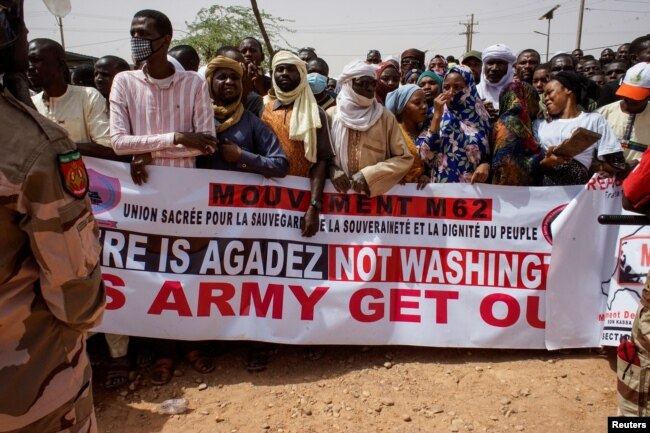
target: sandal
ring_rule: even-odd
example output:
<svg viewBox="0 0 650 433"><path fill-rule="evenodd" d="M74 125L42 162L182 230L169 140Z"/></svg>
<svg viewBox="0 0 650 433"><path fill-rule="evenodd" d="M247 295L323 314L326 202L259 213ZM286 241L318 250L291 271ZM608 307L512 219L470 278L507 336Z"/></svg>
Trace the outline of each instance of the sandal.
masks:
<svg viewBox="0 0 650 433"><path fill-rule="evenodd" d="M147 368L153 365L155 360L155 354L148 346L144 346L139 348L137 352L135 361L136 365L140 368Z"/></svg>
<svg viewBox="0 0 650 433"><path fill-rule="evenodd" d="M123 357L115 358L111 359L108 369L106 378L103 386L107 389L115 389L122 386L128 382L131 369L131 365L129 359L125 356Z"/></svg>
<svg viewBox="0 0 650 433"><path fill-rule="evenodd" d="M194 370L202 374L206 374L211 372L215 370L215 364L213 359L209 356L201 349L195 349L189 351L186 355L186 359L188 363L192 366Z"/></svg>
<svg viewBox="0 0 650 433"><path fill-rule="evenodd" d="M263 371L267 368L269 360L267 352L257 349L251 349L247 354L245 365L246 369L250 372L258 372Z"/></svg>
<svg viewBox="0 0 650 433"><path fill-rule="evenodd" d="M159 358L154 364L151 370L149 381L154 385L163 385L168 383L172 379L174 370L175 364L174 360L167 358Z"/></svg>

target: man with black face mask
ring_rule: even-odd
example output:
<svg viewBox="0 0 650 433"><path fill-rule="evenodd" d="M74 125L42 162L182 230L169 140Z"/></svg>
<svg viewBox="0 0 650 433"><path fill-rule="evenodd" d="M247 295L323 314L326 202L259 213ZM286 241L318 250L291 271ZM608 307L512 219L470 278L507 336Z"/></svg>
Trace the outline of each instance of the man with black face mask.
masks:
<svg viewBox="0 0 650 433"><path fill-rule="evenodd" d="M105 296L99 264L100 245L97 238L97 225L92 215L87 195L88 177L79 152L64 130L15 98L4 85L0 86L0 205L0 431L16 433L50 432L95 433L97 429L93 407L91 368L86 352L86 331L99 324L104 310ZM0 0L0 82L5 82L10 73L22 73L27 67L27 31L23 21L22 0Z"/></svg>
<svg viewBox="0 0 650 433"><path fill-rule="evenodd" d="M112 146L118 155L135 155L132 165L132 174L136 183L141 184L147 181L145 165L149 163L161 166L189 168L195 167L195 157L202 154L209 155L216 151L216 142L212 106L206 82L196 73L176 70L167 59L167 52L172 39L172 26L167 16L156 10L142 10L135 14L130 28L133 62L144 64L141 70L121 72L115 77L110 96L110 121Z"/></svg>
<svg viewBox="0 0 650 433"><path fill-rule="evenodd" d="M138 185L147 181L146 164L171 167L194 168L196 156L213 154L217 147L212 104L205 79L194 72L176 70L167 59L167 54L172 38L172 26L167 16L156 10L141 10L134 15L130 29L132 54L134 62L143 66L140 70L121 72L114 77L110 97L110 124L112 145L117 155L134 155L131 170L132 177ZM175 354L171 344L163 344L161 339L158 348L159 356L151 372L150 381L155 385L161 385L171 381L175 363ZM195 350L187 354L193 367L202 373L210 372L215 366L208 358ZM120 379L106 384L110 387L119 386L124 380Z"/></svg>

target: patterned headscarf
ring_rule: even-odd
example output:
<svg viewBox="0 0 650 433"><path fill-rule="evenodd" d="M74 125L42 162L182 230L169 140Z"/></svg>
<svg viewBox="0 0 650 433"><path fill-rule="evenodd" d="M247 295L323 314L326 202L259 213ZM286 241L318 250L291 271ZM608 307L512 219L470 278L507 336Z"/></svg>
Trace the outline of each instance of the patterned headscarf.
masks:
<svg viewBox="0 0 650 433"><path fill-rule="evenodd" d="M296 55L289 51L282 50L275 53L272 62L272 70L275 71L276 67L281 64L288 64L296 66L299 72L301 81L295 89L289 92L282 91L277 85L273 76L272 84L275 95L284 106L293 103L293 109L291 115L289 133L289 139L297 141L304 141L305 157L310 162L315 163L317 159L317 135L316 130L322 126L319 114L319 108L314 96L307 82L307 71L305 62Z"/></svg>
<svg viewBox="0 0 650 433"><path fill-rule="evenodd" d="M439 75L439 76L443 76L447 73L448 67L448 63L444 56L437 54L430 60L428 65L427 66L428 69L431 63L434 59L437 59L441 60L444 66L442 68L438 68L430 69L429 70Z"/></svg>
<svg viewBox="0 0 650 433"><path fill-rule="evenodd" d="M438 182L460 182L467 181L476 167L485 160L485 155L489 154L489 116L481 100L478 95L471 70L464 65L456 65L451 67L447 74L458 73L465 81L466 87L454 95L451 100L445 106L440 126L440 152L438 156L437 170Z"/></svg>
<svg viewBox="0 0 650 433"><path fill-rule="evenodd" d="M224 106L213 104L214 115L221 123L217 126L216 131L221 132L238 123L242 116L245 110L241 101L242 97L241 93L239 99L228 106ZM232 59L222 56L217 56L211 60L207 66L205 74L211 99L215 102L215 97L212 85L213 76L216 69L225 68L232 70L238 74L241 89L242 83L243 69L240 63Z"/></svg>
<svg viewBox="0 0 650 433"><path fill-rule="evenodd" d="M540 177L539 162L543 157L543 152L532 131L532 121L536 119L539 108L539 96L532 86L524 82L515 82L507 86L503 91L500 98L500 115L493 128L492 135L492 141L494 145L494 152L492 162L494 184L528 186L533 186L539 184Z"/></svg>

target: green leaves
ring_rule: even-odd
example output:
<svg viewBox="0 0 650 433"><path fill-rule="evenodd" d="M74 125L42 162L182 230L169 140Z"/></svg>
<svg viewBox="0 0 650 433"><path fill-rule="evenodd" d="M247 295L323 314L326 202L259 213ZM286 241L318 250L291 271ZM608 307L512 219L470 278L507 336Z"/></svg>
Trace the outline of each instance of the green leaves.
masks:
<svg viewBox="0 0 650 433"><path fill-rule="evenodd" d="M214 57L218 48L225 45L239 46L240 42L246 37L255 37L262 43L265 53L265 58L268 62L269 56L260 31L254 16L252 8L241 6L222 6L216 4L207 8L202 8L198 13L193 23L186 23L188 27L188 35L183 38L174 41L174 45L183 44L191 45L197 50L203 61L208 61ZM267 32L274 46L281 40L283 45L288 45L282 36L283 33L293 33L293 30L284 25L293 21L270 15L261 11L262 19Z"/></svg>

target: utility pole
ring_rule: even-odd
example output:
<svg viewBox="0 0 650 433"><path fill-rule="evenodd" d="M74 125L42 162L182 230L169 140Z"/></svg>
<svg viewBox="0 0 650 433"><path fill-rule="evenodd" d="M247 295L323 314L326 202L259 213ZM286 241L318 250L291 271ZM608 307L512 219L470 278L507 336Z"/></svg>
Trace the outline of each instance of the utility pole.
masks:
<svg viewBox="0 0 650 433"><path fill-rule="evenodd" d="M65 45L63 27L63 18L61 17L55 17L60 31L61 45L65 52Z"/></svg>
<svg viewBox="0 0 650 433"><path fill-rule="evenodd" d="M554 17L554 11L558 9L561 6L558 4L546 13L539 18L539 20L547 20L548 24L547 33L536 31L532 31L535 33L546 36L547 40L546 47L546 61L548 62L549 57L550 43L550 29L551 21Z"/></svg>
<svg viewBox="0 0 650 433"><path fill-rule="evenodd" d="M579 14L578 28L577 32L576 43L576 49L579 49L581 45L581 38L583 21L585 5L585 0L581 0Z"/></svg>
<svg viewBox="0 0 650 433"><path fill-rule="evenodd" d="M466 53L472 49L473 38L473 34L478 32L474 32L474 26L479 24L478 22L474 23L474 14L471 14L469 22L459 22L460 25L464 25L466 27L466 31L458 34L466 36Z"/></svg>

